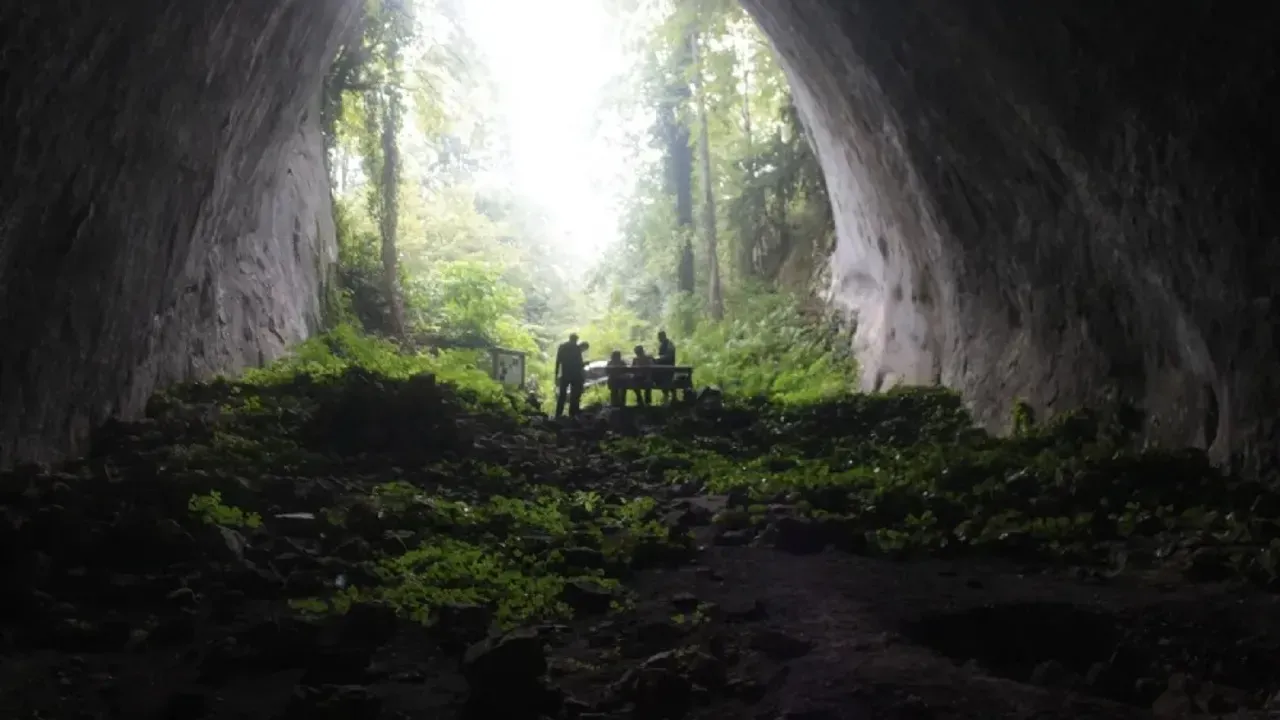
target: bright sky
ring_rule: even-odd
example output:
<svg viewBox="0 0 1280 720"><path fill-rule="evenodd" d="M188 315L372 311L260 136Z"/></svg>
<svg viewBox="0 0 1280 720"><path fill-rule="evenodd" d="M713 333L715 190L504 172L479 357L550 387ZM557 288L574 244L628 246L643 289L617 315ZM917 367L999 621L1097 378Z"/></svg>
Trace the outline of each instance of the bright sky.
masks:
<svg viewBox="0 0 1280 720"><path fill-rule="evenodd" d="M606 91L626 67L621 38L603 3L610 0L463 0L465 29L484 54L500 95L501 110L510 132L515 189L543 206L553 220L568 256L589 262L617 237L618 212L617 198L626 167L626 149L597 139L594 127Z"/></svg>

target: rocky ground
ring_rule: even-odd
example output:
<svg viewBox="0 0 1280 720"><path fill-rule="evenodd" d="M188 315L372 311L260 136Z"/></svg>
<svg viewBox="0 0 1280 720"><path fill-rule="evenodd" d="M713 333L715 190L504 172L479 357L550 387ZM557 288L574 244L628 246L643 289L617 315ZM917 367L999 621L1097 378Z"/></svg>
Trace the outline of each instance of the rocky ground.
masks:
<svg viewBox="0 0 1280 720"><path fill-rule="evenodd" d="M1000 441L973 429L955 397L935 390L860 398L804 409L707 401L691 408L591 412L575 421L554 422L511 408L486 407L425 377L396 382L355 371L337 381L258 386L222 383L187 387L156 399L146 422L104 428L91 457L58 470L23 468L0 478L4 575L0 621L0 716L7 718L811 718L984 718L1265 717L1279 686L1280 613L1273 597L1280 497L1264 485L1222 477L1194 453L1134 455L1123 451L1124 422L1086 415Z"/></svg>

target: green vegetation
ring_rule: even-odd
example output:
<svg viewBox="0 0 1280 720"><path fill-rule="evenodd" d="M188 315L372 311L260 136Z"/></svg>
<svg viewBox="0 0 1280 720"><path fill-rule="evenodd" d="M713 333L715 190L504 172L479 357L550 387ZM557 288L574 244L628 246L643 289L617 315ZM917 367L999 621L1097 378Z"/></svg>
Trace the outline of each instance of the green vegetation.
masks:
<svg viewBox="0 0 1280 720"><path fill-rule="evenodd" d="M741 330L715 327L721 322L755 324L777 309L777 300L752 303L749 296L777 293L808 299L816 289L835 232L821 174L799 124L784 76L762 34L737 3L718 0L683 0L671 4L643 0L619 4L619 13L632 28L633 70L622 85L629 92L612 107L618 118L646 117L651 124L627 140L635 150L638 170L622 222L622 240L597 267L594 280L609 311L621 305L651 324L663 321L676 337L706 332L709 349L716 334L738 335Z"/></svg>
<svg viewBox="0 0 1280 720"><path fill-rule="evenodd" d="M996 438L974 427L958 396L941 389L919 389L821 399L725 397L725 403L673 408L645 428L595 417L569 428L547 420L479 374L442 382L430 355L398 354L394 345L343 329L248 377L178 387L153 399L146 421L104 429L89 457L53 472L27 468L0 476L7 503L3 539L14 555L12 593L33 610L9 633L20 646L89 648L115 643L173 658L171 643L188 643L196 608L210 608L197 637L220 638L205 663L238 662L244 647L265 648L288 636L293 658L317 652L304 638L347 627L343 648L420 623L428 642L412 646L431 657L461 654L495 629L558 622L593 643L606 627L616 630L575 672L597 672L592 663L617 668L620 653L660 653L698 634L723 632L727 610L694 596L659 598L656 621L651 585L694 576L659 572L701 562L791 563L769 548L796 555L832 551L876 558L875 577L895 576L890 562L939 556L965 563L1008 563L1017 574L1075 572L1093 580L1220 581L1278 589L1280 497L1274 487L1223 475L1195 451L1137 452L1131 449L1132 419L1122 408L1026 425L1012 438ZM1169 671L1163 658L1182 652L1188 641L1166 647L1142 634L1143 647L1159 648L1109 696L1150 698L1129 677ZM707 545L738 546L745 556L700 552ZM1259 704L1275 692L1265 679L1257 681ZM1233 646L1193 656L1217 658L1240 652ZM1142 626L1162 641L1168 633L1154 620ZM820 558L820 567L839 567L839 555Z"/></svg>
<svg viewBox="0 0 1280 720"><path fill-rule="evenodd" d="M700 691L734 684L743 698L762 688L727 678L721 635L706 641L714 659L692 647L622 649L625 631L675 645L722 621L728 611L692 595L658 603L661 623L598 621L638 610L638 574L708 560L705 545L746 547L751 561L834 550L889 562L941 558L1008 562L1019 574L1073 572L1097 579L1206 580L1280 589L1280 492L1271 485L1225 475L1197 451L1137 451L1133 409L1113 408L1041 420L1026 401L1013 403L1009 438L978 429L957 394L932 387L862 395L849 325L817 297L834 229L822 179L770 49L737 3L727 0L619 1L614 10L633 25L633 72L616 84L628 95L601 111L601 126L631 127L622 118L645 120L628 142L637 168L621 207L621 237L593 268L570 267L545 211L497 178L510 169L490 78L450 0L368 0L362 35L344 48L329 79L324 105L339 252L324 331L267 366L158 393L141 421L102 428L89 456L57 470L31 466L0 475L0 542L9 550L16 623L0 628L3 645L104 654L151 651L171 662L175 645L200 646L201 678L241 665L265 676L283 654L307 664L294 696L337 691L339 705L298 717L373 717L351 685L370 681L377 623L420 622L428 639L412 651L462 656L495 629L561 621L617 630L596 661L627 655L629 692L638 717L680 716L643 710L641 683L671 680L657 664L722 664L698 677ZM640 344L654 351L658 329L668 330L699 385L721 388L719 399L633 413L592 413L568 423L549 421L550 354L571 329L593 345L592 360ZM505 387L488 372L493 346L526 352L526 387ZM532 659L507 656L541 690L543 636ZM1137 671L1119 652L1106 662L1126 674L1169 671L1163 659ZM525 684L508 698L525 712L539 699ZM690 701L696 685L678 679L662 691ZM900 567L878 562L859 565L890 574ZM271 646L254 658L245 645ZM48 672L64 688L77 682Z"/></svg>
<svg viewBox="0 0 1280 720"><path fill-rule="evenodd" d="M246 371L240 380L245 384L267 386L302 382L315 383L332 382L355 370L394 380L402 380L421 375L430 375L442 382L452 383L463 389L466 396L490 405L500 405L510 399L510 392L481 368L487 354L480 351L456 350L421 351L411 354L404 353L391 341L362 334L352 326L343 324L328 333L311 339L295 347L288 356L268 366Z"/></svg>
<svg viewBox="0 0 1280 720"><path fill-rule="evenodd" d="M336 302L331 320L412 348L444 348L446 366L458 372L466 365L485 371L488 355L448 352L458 348L504 347L529 353L527 376L531 387L550 386L544 349L564 331L576 306L565 267L556 256L552 232L542 211L504 185L485 179L505 170L490 78L452 3L424 0L368 2L364 37L343 50L331 74L326 93L329 123L330 161L339 245Z"/></svg>
<svg viewBox="0 0 1280 720"><path fill-rule="evenodd" d="M804 403L837 398L856 391L859 381L856 362L851 353L851 338L839 329L838 320L807 312L800 298L788 294L743 292L726 298L726 317L722 322L702 323L684 344L682 362L694 365L699 383L719 387L723 392L742 397L762 397L783 403Z"/></svg>
<svg viewBox="0 0 1280 720"><path fill-rule="evenodd" d="M603 596L605 606L623 607L628 599L617 582L637 568L686 557L691 549L688 535L673 535L657 519L654 499L573 486L564 479L582 473L588 458L552 453L553 439L527 424L516 402L488 377L469 368L453 368L436 356L399 354L392 344L341 328L301 346L292 357L250 373L242 381L180 387L153 400L150 412L159 426L180 428L181 437L149 454L172 485L164 493L190 492L187 509L193 523L252 534L294 534L321 539L331 560L296 572L312 579L292 583L306 592L287 592L291 608L304 615L348 612L353 603L384 603L423 623L435 622L438 612L481 607L501 627L533 619L570 617L582 594ZM483 450L473 447L472 427L505 434ZM589 480L609 469L592 457ZM196 427L182 424L196 415L215 418ZM144 445L157 436L139 436L131 443ZM342 476L341 490L327 479Z"/></svg>
<svg viewBox="0 0 1280 720"><path fill-rule="evenodd" d="M575 289L549 220L516 192L485 180L507 169L492 80L451 3L369 2L364 36L343 51L330 79L326 107L340 246L337 302L331 330L296 347L289 357L231 380L177 389L151 403L158 424L183 428L154 458L185 494L189 518L220 533L288 533L305 515L324 544L343 570L309 569L326 580L289 584L291 607L302 613L345 612L358 603L381 603L427 623L459 608L479 608L501 625L572 615L583 602L626 603L622 582L635 568L682 561L695 543L688 525L667 523L671 493L728 496L727 507L713 518L717 540L825 547L894 557L983 553L1052 567L1167 568L1275 585L1280 533L1264 488L1221 476L1198 453L1135 453L1127 415L1083 413L1038 424L1027 403L1015 403L1011 438L996 438L975 427L956 395L932 388L861 396L849 327L815 298L833 229L821 176L768 45L737 4L718 0L619 3L614 9L635 28L630 49L634 67L602 119L646 118L634 137L636 175L624 201L621 242L607 249L585 289ZM500 346L528 352L529 386L549 395L549 353L571 328L592 344L595 357L654 343L659 328L669 331L699 384L723 389L726 408L673 408L652 435L590 427L568 436L543 425L523 394L489 378L487 347ZM273 497L275 486L290 488L288 503Z"/></svg>
<svg viewBox="0 0 1280 720"><path fill-rule="evenodd" d="M650 120L633 138L638 171L624 203L621 243L608 248L585 289L575 289L548 220L518 194L483 179L506 169L490 78L450 3L370 3L364 37L343 52L331 78L326 104L340 246L338 297L331 330L298 346L289 357L233 380L180 388L155 399L150 410L160 428L133 436L131 452L164 434L167 444L147 451L184 499L189 521L221 538L308 537L323 548L284 578L291 608L305 615L343 613L360 604L381 604L428 624L469 608L504 626L626 605L625 581L635 569L685 561L693 551L695 526L671 520L673 498L702 494L728 499L712 520L713 542L843 550L893 557L982 553L1052 567L1183 569L1197 576L1275 583L1280 531L1263 488L1222 476L1195 453L1135 453L1125 413L1079 414L1039 424L1026 403L1015 404L1012 437L998 439L975 427L955 394L930 388L861 396L849 328L815 299L833 229L818 167L803 137L780 71L761 36L735 2L619 3L619 15L634 22L634 72L618 85L631 93L603 111ZM659 328L669 330L698 383L723 390L725 408L676 407L652 434L590 426L567 436L544 424L522 394L489 378L487 347L500 346L528 352L529 386L549 395L548 354L571 328L592 344L595 357L654 343Z"/></svg>
<svg viewBox="0 0 1280 720"><path fill-rule="evenodd" d="M1124 412L1078 413L998 439L974 427L959 398L946 390L922 389L804 401L798 397L775 401L730 396L721 409L678 408L651 434L604 429L565 442L483 375L460 373L443 383L439 358L396 353L394 346L344 329L306 344L294 357L250 374L245 380L183 386L152 400L148 422L120 428L92 458L63 472L63 477L146 472L155 482L122 502L148 502L157 518L173 517L233 576L272 567L271 595L302 617L346 613L359 604L385 605L428 625L460 612L474 612L500 626L621 609L629 604L626 582L635 570L689 562L699 525L709 525L702 541L775 545L791 552L837 549L892 558L981 555L1054 570L1082 568L1090 572L1177 571L1192 579L1236 580L1277 587L1280 555L1280 494L1265 486L1224 476L1193 451L1139 453L1131 449L1131 421ZM728 498L721 512L692 522L678 500L691 495ZM100 498L74 512L118 518L120 510ZM681 623L706 619L693 611L681 614ZM172 533L162 519L152 532Z"/></svg>
<svg viewBox="0 0 1280 720"><path fill-rule="evenodd" d="M326 113L340 250L331 322L411 348L442 348L449 354L430 371L474 384L458 375L468 366L486 371L487 355L452 352L458 348L505 347L526 352L528 388L551 396L550 355L571 329L593 344L592 360L655 342L656 329L667 328L681 349L681 360L698 366L697 381L735 393L793 401L837 396L856 386L856 366L846 351L848 334L829 321L814 299L833 229L818 166L805 142L782 75L763 37L736 3L689 0L674 4L619 3L616 17L630 28L628 53L634 68L613 85L622 92L601 107L601 126L632 127L624 118L646 118L648 126L616 139L629 147L636 172L622 204L619 242L605 246L595 268L573 267L557 249L557 229L539 207L510 187L491 179L511 171L495 80L453 3L430 0L368 2L364 35L341 53L327 85Z"/></svg>
<svg viewBox="0 0 1280 720"><path fill-rule="evenodd" d="M1021 562L1110 570L1181 569L1194 579L1244 578L1268 587L1277 586L1280 555L1280 496L1263 484L1224 476L1197 450L1134 452L1128 412L1076 413L1035 428L1026 425L1012 438L996 438L974 428L958 397L948 391L919 389L790 408L736 409L737 413L764 413L760 427L728 438L693 437L679 424L656 436L615 441L609 449L625 456L670 458L667 480L678 485L690 483L733 497L732 509L716 519L728 527L777 532L777 512L795 513L815 543L893 557L982 553Z"/></svg>

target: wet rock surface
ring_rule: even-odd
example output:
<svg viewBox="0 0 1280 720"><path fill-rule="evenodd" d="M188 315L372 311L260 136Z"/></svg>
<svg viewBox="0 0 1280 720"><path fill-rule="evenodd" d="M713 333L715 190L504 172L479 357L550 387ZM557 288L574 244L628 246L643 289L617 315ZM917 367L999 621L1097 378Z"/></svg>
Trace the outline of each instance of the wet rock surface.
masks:
<svg viewBox="0 0 1280 720"><path fill-rule="evenodd" d="M823 475L809 463L815 455L849 458L870 450L832 448L852 436L898 454L946 435L948 401L914 395L804 409L680 409L636 414L630 436L619 437L591 415L565 423L482 407L423 377L399 382L355 371L340 378L265 387L219 384L185 388L153 401L150 420L109 429L90 458L55 471L30 467L0 477L5 584L0 629L0 711L8 718L1015 718L1123 718L1264 710L1280 688L1270 664L1280 646L1276 600L1243 584L1239 556L1226 548L1231 583L1197 584L1159 564L1124 571L1030 542L956 549L921 536L911 543L873 531L889 527L885 507L869 509L851 476L805 485L793 474ZM884 479L874 494L883 507L899 502ZM362 422L362 446L336 430ZM783 445L793 457L751 463ZM984 475L962 481L979 485L997 474L988 458ZM721 460L741 469L749 485L733 479ZM356 413L352 407L387 407L386 414ZM1044 485L1040 502L1061 502Z"/></svg>

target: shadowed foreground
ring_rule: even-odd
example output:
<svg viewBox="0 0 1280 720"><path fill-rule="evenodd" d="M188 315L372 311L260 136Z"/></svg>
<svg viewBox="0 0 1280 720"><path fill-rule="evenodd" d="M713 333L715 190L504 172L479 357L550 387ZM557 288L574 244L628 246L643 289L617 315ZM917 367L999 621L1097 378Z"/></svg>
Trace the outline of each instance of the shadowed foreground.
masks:
<svg viewBox="0 0 1280 720"><path fill-rule="evenodd" d="M93 456L55 473L26 468L0 480L6 579L0 707L9 718L751 718L1120 718L1265 708L1280 686L1270 667L1280 636L1274 625L1278 496L1264 485L1221 477L1196 452L1129 455L1124 414L1083 414L1000 441L974 429L955 395L939 391L914 391L798 408L730 403L649 413L594 411L576 423L555 424L507 406L488 405L424 376L399 382L354 370L338 378L298 377L282 385L191 385L152 400L147 421L110 427L95 440Z"/></svg>

